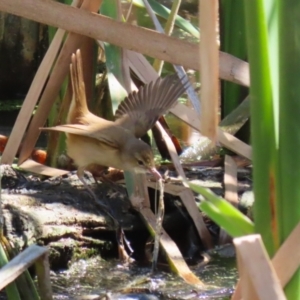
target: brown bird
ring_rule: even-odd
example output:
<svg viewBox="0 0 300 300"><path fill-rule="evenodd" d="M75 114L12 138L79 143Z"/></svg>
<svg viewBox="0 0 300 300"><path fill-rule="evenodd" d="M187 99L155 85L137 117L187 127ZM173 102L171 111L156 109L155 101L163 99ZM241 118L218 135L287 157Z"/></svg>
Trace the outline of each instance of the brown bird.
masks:
<svg viewBox="0 0 300 300"><path fill-rule="evenodd" d="M67 153L74 161L78 167L77 174L79 178L87 189L91 191L84 179L84 170L92 169L97 165L125 170L131 170L136 169L144 172L148 170L158 178L162 178L155 167L153 154L150 146L138 138L144 135L147 131L153 127L158 118L174 105L176 101L185 91L187 81L184 85L176 75L173 75L158 79L142 87L136 92L131 93L119 106L116 112L116 121L114 122L103 119L93 114L88 110L85 91L85 86L83 78L82 65L80 50L77 50L76 54L72 54L72 62L70 65L70 69L73 92L73 97L67 120L69 124L46 128L41 128L44 130L51 130L65 132L67 136Z"/></svg>

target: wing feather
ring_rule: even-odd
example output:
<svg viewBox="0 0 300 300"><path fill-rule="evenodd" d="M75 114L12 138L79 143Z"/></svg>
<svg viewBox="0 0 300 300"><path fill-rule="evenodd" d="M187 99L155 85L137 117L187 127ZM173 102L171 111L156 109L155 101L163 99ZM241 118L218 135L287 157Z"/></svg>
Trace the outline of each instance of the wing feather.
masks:
<svg viewBox="0 0 300 300"><path fill-rule="evenodd" d="M175 104L177 100L185 91L189 83L187 78L183 79L179 79L177 75L171 75L164 78L159 78L142 87L137 91L132 92L119 106L116 112L117 124L129 129L137 138L143 136L148 130L152 128L160 116L164 114Z"/></svg>

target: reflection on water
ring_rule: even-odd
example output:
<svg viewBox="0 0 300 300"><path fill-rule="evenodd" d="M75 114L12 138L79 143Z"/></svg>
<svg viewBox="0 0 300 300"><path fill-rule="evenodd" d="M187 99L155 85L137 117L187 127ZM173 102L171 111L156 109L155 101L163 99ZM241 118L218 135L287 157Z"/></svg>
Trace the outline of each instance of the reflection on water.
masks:
<svg viewBox="0 0 300 300"><path fill-rule="evenodd" d="M55 299L148 299L148 300L161 299L229 299L236 281L237 273L235 265L235 259L231 258L214 259L206 266L192 269L194 273L201 278L208 287L204 289L197 289L187 284L180 278L170 273L159 272L153 275L150 272L150 267L139 267L134 264L127 266L122 265L117 261L113 260L109 261L105 261L98 258L94 258L87 261L82 260L74 263L70 269L56 274L52 279ZM111 298L104 298L107 294Z"/></svg>

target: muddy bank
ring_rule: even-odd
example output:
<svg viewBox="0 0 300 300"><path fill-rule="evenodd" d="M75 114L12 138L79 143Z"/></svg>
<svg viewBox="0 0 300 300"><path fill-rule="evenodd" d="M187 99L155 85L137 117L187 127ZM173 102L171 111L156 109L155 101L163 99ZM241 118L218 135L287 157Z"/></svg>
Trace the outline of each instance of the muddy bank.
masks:
<svg viewBox="0 0 300 300"><path fill-rule="evenodd" d="M1 166L2 175L2 197L5 229L5 233L10 241L15 241L20 250L33 243L50 246L50 261L53 268L65 268L71 260L99 255L106 258L111 257L117 257L117 250L116 227L110 216L106 214L83 187L74 172L62 177L49 179L41 178L23 173L8 166ZM122 228L133 250L132 257L140 261L147 261L148 257L146 244L150 236L138 213L132 208L125 188L121 185L111 184L93 184L93 179L86 174L86 179L90 183L100 202L108 206ZM185 209L178 197L165 194L166 212L164 223L164 227L170 236L177 244L186 260L193 265L202 260L201 252L205 250ZM223 174L222 168L207 168L200 171L190 171L189 178L198 179L221 195L223 191L221 183ZM242 195L251 188L250 171L248 170L239 172L239 194ZM218 237L219 228L208 219L205 220L212 235ZM150 189L150 198L154 200L154 191Z"/></svg>

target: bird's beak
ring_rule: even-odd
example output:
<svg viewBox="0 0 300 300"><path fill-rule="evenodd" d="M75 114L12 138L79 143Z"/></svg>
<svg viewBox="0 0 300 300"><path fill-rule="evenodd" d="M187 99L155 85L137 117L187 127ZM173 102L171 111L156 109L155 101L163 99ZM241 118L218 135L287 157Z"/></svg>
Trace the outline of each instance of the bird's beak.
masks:
<svg viewBox="0 0 300 300"><path fill-rule="evenodd" d="M159 173L155 167L152 167L148 169L153 175L154 176L156 180L160 180L162 177L160 173Z"/></svg>

